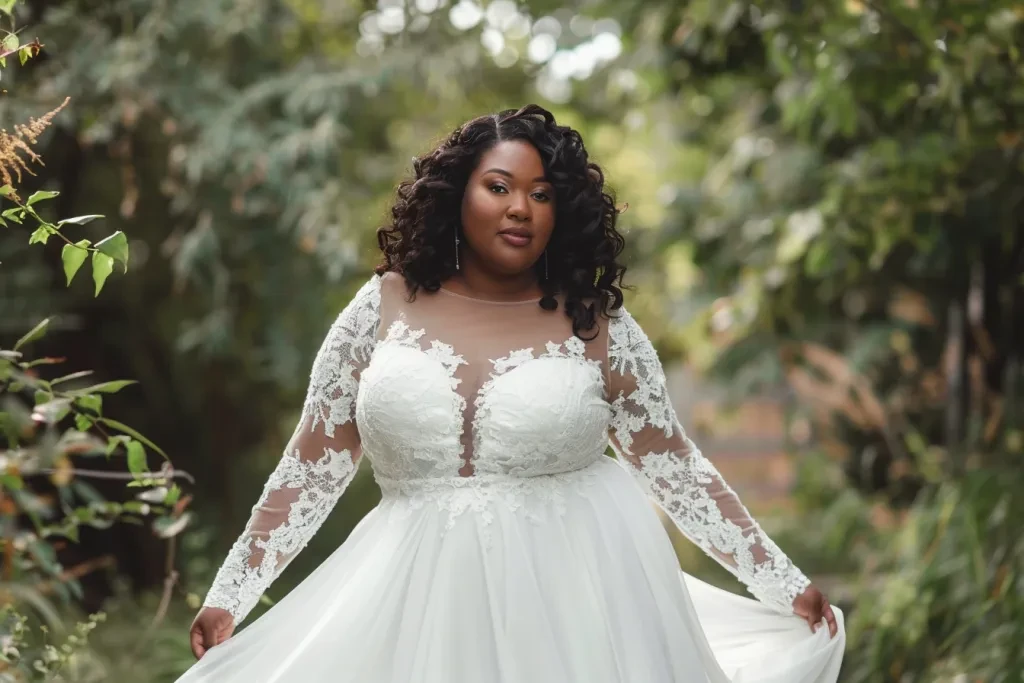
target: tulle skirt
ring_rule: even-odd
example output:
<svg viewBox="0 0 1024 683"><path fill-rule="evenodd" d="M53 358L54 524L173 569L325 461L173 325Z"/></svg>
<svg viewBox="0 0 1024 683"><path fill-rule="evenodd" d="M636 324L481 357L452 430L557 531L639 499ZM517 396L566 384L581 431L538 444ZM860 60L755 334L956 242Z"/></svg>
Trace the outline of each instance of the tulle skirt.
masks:
<svg viewBox="0 0 1024 683"><path fill-rule="evenodd" d="M460 480L449 488L408 483L382 484L384 499L356 527L348 539L294 590L255 622L206 654L178 683L833 683L837 678L844 648L843 614L836 610L841 633L832 639L824 626L814 633L800 617L779 615L756 601L722 591L681 572L667 533L642 490L614 460L603 458L585 470L515 482Z"/></svg>

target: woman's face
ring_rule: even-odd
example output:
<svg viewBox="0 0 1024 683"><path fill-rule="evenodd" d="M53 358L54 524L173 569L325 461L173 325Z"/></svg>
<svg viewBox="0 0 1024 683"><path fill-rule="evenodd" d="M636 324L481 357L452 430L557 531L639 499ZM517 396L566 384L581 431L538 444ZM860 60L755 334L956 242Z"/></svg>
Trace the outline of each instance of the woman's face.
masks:
<svg viewBox="0 0 1024 683"><path fill-rule="evenodd" d="M539 152L528 141L502 141L483 154L467 183L462 204L461 214L465 260L473 259L486 270L501 275L518 275L532 267L544 252L554 227L555 219L555 198L553 186L545 180L545 173Z"/></svg>

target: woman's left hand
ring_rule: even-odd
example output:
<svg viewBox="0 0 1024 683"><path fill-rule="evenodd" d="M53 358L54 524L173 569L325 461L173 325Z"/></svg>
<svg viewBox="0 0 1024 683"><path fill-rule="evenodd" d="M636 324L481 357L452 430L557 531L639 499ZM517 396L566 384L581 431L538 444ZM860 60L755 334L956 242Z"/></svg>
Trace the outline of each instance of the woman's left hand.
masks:
<svg viewBox="0 0 1024 683"><path fill-rule="evenodd" d="M812 631L817 631L823 618L825 619L828 625L831 637L836 637L838 630L837 620L826 596L816 587L812 584L802 593L795 598L793 604L794 613L806 619Z"/></svg>

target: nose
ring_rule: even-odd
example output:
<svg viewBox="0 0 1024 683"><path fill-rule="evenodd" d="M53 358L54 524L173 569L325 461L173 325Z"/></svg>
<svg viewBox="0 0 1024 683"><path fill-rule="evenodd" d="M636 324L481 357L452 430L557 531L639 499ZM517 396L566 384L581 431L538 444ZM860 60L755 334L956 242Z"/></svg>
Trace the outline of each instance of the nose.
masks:
<svg viewBox="0 0 1024 683"><path fill-rule="evenodd" d="M528 199L523 193L516 192L509 195L509 203L505 214L511 219L519 221L528 221L531 217L531 211Z"/></svg>

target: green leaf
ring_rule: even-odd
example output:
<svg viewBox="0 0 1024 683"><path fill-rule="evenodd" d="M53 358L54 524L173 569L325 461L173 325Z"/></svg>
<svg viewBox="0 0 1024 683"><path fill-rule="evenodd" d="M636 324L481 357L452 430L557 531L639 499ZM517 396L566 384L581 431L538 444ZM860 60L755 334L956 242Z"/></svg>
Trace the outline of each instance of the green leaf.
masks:
<svg viewBox="0 0 1024 683"><path fill-rule="evenodd" d="M24 482L20 476L12 474L4 474L0 476L0 486L10 490L21 490L24 486Z"/></svg>
<svg viewBox="0 0 1024 683"><path fill-rule="evenodd" d="M191 520L191 513L186 513L177 518L167 516L159 518L153 523L153 528L157 535L162 538L171 538L181 533L187 527Z"/></svg>
<svg viewBox="0 0 1024 683"><path fill-rule="evenodd" d="M0 57L0 67L6 68L7 65L5 57Z"/></svg>
<svg viewBox="0 0 1024 683"><path fill-rule="evenodd" d="M14 5L16 4L18 0L0 0L0 11L1 11L9 15L12 13Z"/></svg>
<svg viewBox="0 0 1024 683"><path fill-rule="evenodd" d="M119 445L128 443L131 439L130 437L122 435L117 435L109 438L106 448L106 454L108 457L113 454Z"/></svg>
<svg viewBox="0 0 1024 683"><path fill-rule="evenodd" d="M138 383L134 380L116 380L98 384L71 392L74 394L97 393L118 393L122 388Z"/></svg>
<svg viewBox="0 0 1024 683"><path fill-rule="evenodd" d="M126 271L129 255L129 250L127 238L123 232L118 231L102 240L96 244L96 248L101 252L121 263Z"/></svg>
<svg viewBox="0 0 1024 683"><path fill-rule="evenodd" d="M66 244L62 250L62 260L68 286L70 285L74 277L86 259L89 253L86 247L90 245L89 240L81 240L74 245Z"/></svg>
<svg viewBox="0 0 1024 683"><path fill-rule="evenodd" d="M92 428L93 422L89 416L83 414L75 414L75 424L77 430L84 432Z"/></svg>
<svg viewBox="0 0 1024 683"><path fill-rule="evenodd" d="M51 380L50 384L52 386L69 381L89 376L93 374L93 370L86 370L73 373Z"/></svg>
<svg viewBox="0 0 1024 683"><path fill-rule="evenodd" d="M4 38L2 42L2 47L4 51L12 51L17 49L20 45L20 41L17 35L13 33L8 33Z"/></svg>
<svg viewBox="0 0 1024 683"><path fill-rule="evenodd" d="M84 225L96 219L104 218L104 215L94 214L89 214L60 220L57 226L61 226L65 224Z"/></svg>
<svg viewBox="0 0 1024 683"><path fill-rule="evenodd" d="M146 437L134 429L122 423L112 419L104 417L99 420L99 422L118 430L140 441L158 453L166 459L169 459L166 453L158 446Z"/></svg>
<svg viewBox="0 0 1024 683"><path fill-rule="evenodd" d="M106 280L112 272L114 261L110 256L95 250L92 254L93 278L95 285L95 292L94 296L98 296L101 291Z"/></svg>
<svg viewBox="0 0 1024 683"><path fill-rule="evenodd" d="M132 439L126 444L127 454L127 463L129 471L135 475L140 475L148 472L145 449L141 443Z"/></svg>
<svg viewBox="0 0 1024 683"><path fill-rule="evenodd" d="M22 364L23 369L27 369L41 365L53 365L65 362L66 358L60 357L42 357Z"/></svg>
<svg viewBox="0 0 1024 683"><path fill-rule="evenodd" d="M102 413L102 396L90 394L88 395L80 396L75 399L75 403L82 409L98 415Z"/></svg>
<svg viewBox="0 0 1024 683"><path fill-rule="evenodd" d="M13 186L9 184L4 184L6 185L0 186L0 197L6 198L13 194L14 190Z"/></svg>
<svg viewBox="0 0 1024 683"><path fill-rule="evenodd" d="M32 233L29 239L29 245L37 243L46 244L53 231L47 224L42 224Z"/></svg>
<svg viewBox="0 0 1024 683"><path fill-rule="evenodd" d="M167 505L174 505L180 499L181 493L180 487L176 484L171 486L166 495L163 502Z"/></svg>
<svg viewBox="0 0 1024 683"><path fill-rule="evenodd" d="M41 201L59 196L59 191L47 191L41 190L33 193L26 202L27 207Z"/></svg>
<svg viewBox="0 0 1024 683"><path fill-rule="evenodd" d="M0 215L4 218L10 220L18 224L22 224L25 214L24 210L17 206L4 210Z"/></svg>
<svg viewBox="0 0 1024 683"><path fill-rule="evenodd" d="M16 351L25 345L44 336L47 330L50 320L48 317L39 323L17 341L13 348Z"/></svg>
<svg viewBox="0 0 1024 683"><path fill-rule="evenodd" d="M28 46L23 46L19 51L19 57L20 65L24 66L27 62L32 56L32 48Z"/></svg>
<svg viewBox="0 0 1024 683"><path fill-rule="evenodd" d="M141 514L145 514L150 510L150 506L148 504L141 501L128 501L123 504L123 509L126 511Z"/></svg>

